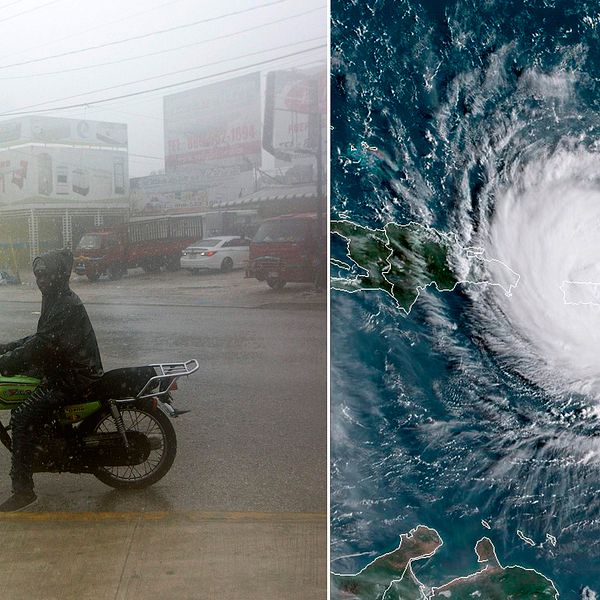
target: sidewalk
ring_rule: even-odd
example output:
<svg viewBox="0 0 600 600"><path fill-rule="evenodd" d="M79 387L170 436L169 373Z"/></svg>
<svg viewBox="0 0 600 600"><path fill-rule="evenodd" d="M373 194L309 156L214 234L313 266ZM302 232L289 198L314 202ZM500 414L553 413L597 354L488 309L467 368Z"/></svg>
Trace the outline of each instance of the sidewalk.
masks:
<svg viewBox="0 0 600 600"><path fill-rule="evenodd" d="M2 540L2 560L0 565L1 597L6 600L263 600L325 600L327 575L327 528L325 515L316 514L192 512L174 513L17 513L0 515L0 536Z"/></svg>

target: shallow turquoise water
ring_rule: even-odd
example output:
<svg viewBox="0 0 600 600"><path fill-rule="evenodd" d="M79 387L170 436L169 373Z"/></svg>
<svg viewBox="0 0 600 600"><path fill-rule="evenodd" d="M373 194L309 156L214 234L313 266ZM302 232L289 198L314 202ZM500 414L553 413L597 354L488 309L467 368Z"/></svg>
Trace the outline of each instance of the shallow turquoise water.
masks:
<svg viewBox="0 0 600 600"><path fill-rule="evenodd" d="M437 529L446 543L428 563L415 565L417 576L432 586L477 569L474 543L486 534L494 541L501 563L534 567L554 581L563 598L580 598L585 587L600 592L600 570L594 562L600 557L600 459L596 459L597 420L595 395L563 386L559 377L551 389L534 373L545 357L523 350L528 342L490 292L463 287L452 293L425 292L407 318L399 314L390 298L374 291L351 294L332 291L332 570L355 573L377 555L396 547L399 535L422 523ZM332 2L332 216L379 228L387 222L418 222L456 233L464 244L487 242L500 196L519 187L524 172L539 172L541 178L563 156L597 152L600 67L599 2L505 2L498 0L483 2ZM347 262L344 245L334 238L331 256ZM589 184L597 187L600 172L584 173ZM536 542L534 548L518 537L517 530Z"/></svg>

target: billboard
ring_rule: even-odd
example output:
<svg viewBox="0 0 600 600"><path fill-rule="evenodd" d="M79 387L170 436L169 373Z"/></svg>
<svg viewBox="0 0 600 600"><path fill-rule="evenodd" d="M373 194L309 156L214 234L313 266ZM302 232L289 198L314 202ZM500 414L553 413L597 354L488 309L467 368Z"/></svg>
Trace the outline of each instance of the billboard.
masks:
<svg viewBox="0 0 600 600"><path fill-rule="evenodd" d="M265 96L265 115L263 135L263 147L276 158L288 161L295 155L309 153L315 155L320 145L323 153L325 147L327 116L327 95L326 91L327 77L325 68L311 71L283 70L268 72Z"/></svg>
<svg viewBox="0 0 600 600"><path fill-rule="evenodd" d="M261 114L260 73L252 74L167 96L164 99L165 164L167 172L186 170L190 171L209 166L239 166L240 170L250 170L261 165Z"/></svg>
<svg viewBox="0 0 600 600"><path fill-rule="evenodd" d="M240 171L239 166L235 166L224 167L214 166L216 167L202 168L192 173L182 173L158 174L135 178L131 182L132 190L137 189L149 192L169 192L175 190L179 191L200 189L219 185L225 180L237 180Z"/></svg>
<svg viewBox="0 0 600 600"><path fill-rule="evenodd" d="M55 199L67 199L96 200L127 197L129 185L127 153L123 151L61 147L30 146L17 149L10 149L0 152L0 202L10 203L35 197L43 197Z"/></svg>
<svg viewBox="0 0 600 600"><path fill-rule="evenodd" d="M152 175L130 179L130 208L133 213L138 214L188 209L208 209L213 203L232 199L242 194L254 191L254 173L249 171L241 172L237 165L227 167L219 166L204 168L193 173L181 172Z"/></svg>
<svg viewBox="0 0 600 600"><path fill-rule="evenodd" d="M127 148L128 141L127 124L40 116L29 116L0 122L0 147L7 147L25 144L55 144L94 146L120 148Z"/></svg>

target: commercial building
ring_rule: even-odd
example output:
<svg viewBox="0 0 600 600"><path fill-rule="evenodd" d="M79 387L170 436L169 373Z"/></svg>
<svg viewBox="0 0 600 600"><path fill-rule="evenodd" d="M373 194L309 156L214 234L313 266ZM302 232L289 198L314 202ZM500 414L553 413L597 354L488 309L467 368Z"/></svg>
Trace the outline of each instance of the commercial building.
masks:
<svg viewBox="0 0 600 600"><path fill-rule="evenodd" d="M212 206L216 209L229 210L242 208L258 210L263 217L296 212L316 212L326 219L327 199L327 170L328 162L327 139L327 96L326 91L327 73L324 66L312 69L300 70L281 70L268 72L266 82L262 148L275 159L274 169L260 172L255 192L238 197L233 196Z"/></svg>
<svg viewBox="0 0 600 600"><path fill-rule="evenodd" d="M315 69L274 71L267 74L264 96L261 87L261 74L254 73L170 95L164 98L165 173L133 179L131 183L131 212L138 215L192 211L252 209L264 217L288 212L325 211L326 205L327 133L326 70L324 66Z"/></svg>
<svg viewBox="0 0 600 600"><path fill-rule="evenodd" d="M264 77L258 72L166 96L163 101L165 159L164 172L128 180L128 133L126 124L50 117L27 116L0 123L0 267L8 254L24 265L40 252L51 248L75 245L82 233L90 228L127 221L129 217L165 213L188 213L250 210L258 219L290 212L316 212L326 218L327 121L326 98L327 72L324 66L313 69L272 71Z"/></svg>
<svg viewBox="0 0 600 600"><path fill-rule="evenodd" d="M29 116L0 123L0 250L17 256L21 263L28 262L41 251L58 247L71 247L87 228L126 221L129 213L128 141L126 124L61 118Z"/></svg>
<svg viewBox="0 0 600 600"><path fill-rule="evenodd" d="M256 188L256 174L261 165L262 154L261 139L261 76L258 72L165 96L163 102L165 167L163 173L131 179L131 210L134 215L181 212L203 212L209 210L214 204L252 193Z"/></svg>

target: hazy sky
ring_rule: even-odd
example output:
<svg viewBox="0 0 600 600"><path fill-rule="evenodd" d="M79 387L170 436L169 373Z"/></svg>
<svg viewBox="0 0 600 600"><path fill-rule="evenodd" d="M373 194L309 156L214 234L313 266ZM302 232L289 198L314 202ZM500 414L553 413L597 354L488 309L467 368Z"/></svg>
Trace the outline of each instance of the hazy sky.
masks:
<svg viewBox="0 0 600 600"><path fill-rule="evenodd" d="M35 114L125 122L129 128L130 176L139 176L163 168L162 96L260 70L264 74L271 69L314 65L326 61L327 49L322 48L288 57L283 56L326 43L327 23L327 0L229 0L218 2L211 0L10 0L0 1L0 83L3 91L0 102L0 121L12 118L8 113L21 112L32 114L36 110L86 103L208 76L205 80L132 97L112 100L105 103ZM246 69L227 74L219 73L249 65ZM250 66L274 58L280 60L258 66ZM113 43L137 36L147 36L122 43ZM169 32L153 34L169 28L177 28ZM104 48L88 48L110 43Z"/></svg>

